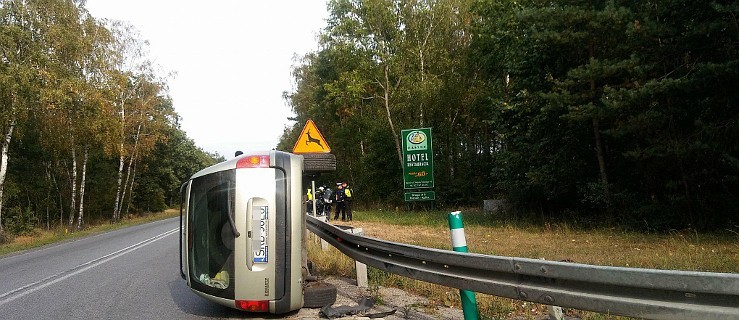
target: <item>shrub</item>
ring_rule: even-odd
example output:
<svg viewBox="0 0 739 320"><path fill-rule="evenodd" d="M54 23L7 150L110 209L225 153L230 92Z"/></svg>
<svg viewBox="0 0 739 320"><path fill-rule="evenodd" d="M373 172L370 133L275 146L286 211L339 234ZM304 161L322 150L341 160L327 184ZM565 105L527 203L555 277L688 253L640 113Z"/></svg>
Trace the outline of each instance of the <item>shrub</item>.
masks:
<svg viewBox="0 0 739 320"><path fill-rule="evenodd" d="M13 236L8 232L4 230L2 231L0 231L0 245L1 245L12 242L13 240Z"/></svg>
<svg viewBox="0 0 739 320"><path fill-rule="evenodd" d="M5 225L6 231L15 236L32 235L34 234L34 229L38 221L33 212L30 208L23 209L19 207L10 208L8 217L5 221Z"/></svg>

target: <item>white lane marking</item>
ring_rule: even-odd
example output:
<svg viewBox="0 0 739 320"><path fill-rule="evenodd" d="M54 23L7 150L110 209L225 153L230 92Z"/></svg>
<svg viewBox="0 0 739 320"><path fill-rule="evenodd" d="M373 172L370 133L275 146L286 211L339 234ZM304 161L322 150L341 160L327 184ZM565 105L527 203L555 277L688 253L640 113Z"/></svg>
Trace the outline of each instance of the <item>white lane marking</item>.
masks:
<svg viewBox="0 0 739 320"><path fill-rule="evenodd" d="M116 232L124 232L124 229L113 230L113 231L96 234L80 238L45 245L35 248L28 249L24 251L18 253L14 253L8 254L6 259L10 259L20 257L31 254L38 253L53 249L63 245L75 243L81 241L85 241L110 234ZM161 222L164 224L169 220L177 218L175 217L173 218L169 218L162 220L153 222L151 224Z"/></svg>
<svg viewBox="0 0 739 320"><path fill-rule="evenodd" d="M41 289L74 276L97 266L111 260L155 242L167 236L175 233L179 231L179 227L140 242L101 257L97 258L51 276L0 295L0 306Z"/></svg>

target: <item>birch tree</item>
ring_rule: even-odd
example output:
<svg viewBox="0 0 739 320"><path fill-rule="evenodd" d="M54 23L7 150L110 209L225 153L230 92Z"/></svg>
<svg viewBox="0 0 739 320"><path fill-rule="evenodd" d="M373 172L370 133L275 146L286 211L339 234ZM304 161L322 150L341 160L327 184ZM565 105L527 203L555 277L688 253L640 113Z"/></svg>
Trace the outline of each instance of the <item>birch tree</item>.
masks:
<svg viewBox="0 0 739 320"><path fill-rule="evenodd" d="M83 148L83 153L82 175L80 185L80 200L77 224L77 230L82 229L84 218L85 187L90 147L98 148L108 145L106 142L107 138L105 134L106 128L114 124L113 117L111 113L113 104L112 97L105 92L111 85L114 73L108 60L114 49L112 35L104 26L91 16L85 15L81 22L82 26L83 53L81 57L82 74L85 79L82 102L83 110L80 125L86 136L95 138L85 141Z"/></svg>
<svg viewBox="0 0 739 320"><path fill-rule="evenodd" d="M117 70L113 87L115 95L114 103L117 113L118 123L114 126L116 134L113 140L118 158L117 187L115 201L113 207L112 219L114 223L120 220L120 215L124 200L126 183L123 179L125 165L127 160L131 163L131 143L129 138L136 126L132 122L129 115L132 103L136 98L137 92L142 84L139 80L145 75L153 74L150 63L146 58L146 48L148 44L140 39L137 31L131 25L120 22L109 22L109 26L114 34L115 42L115 49L111 60Z"/></svg>
<svg viewBox="0 0 739 320"><path fill-rule="evenodd" d="M44 67L46 71L44 80L46 84L44 88L41 101L45 108L42 119L47 123L57 125L45 127L49 137L56 137L49 144L54 147L68 152L69 158L70 209L67 229L72 230L78 202L84 203L80 195L82 181L77 180L80 175L79 154L82 150L84 160L84 149L89 150L89 144L96 139L87 126L88 120L95 116L93 100L96 94L91 83L96 76L91 70L93 28L86 28L85 23L95 23L88 13L75 2L62 2L50 0L33 2L39 18L39 24L44 32L41 42L47 49L47 58ZM81 167L87 169L84 162ZM86 177L86 171L81 174Z"/></svg>
<svg viewBox="0 0 739 320"><path fill-rule="evenodd" d="M120 23L96 20L84 9L84 1L32 0L0 0L0 231L5 230L7 212L23 212L24 216L35 217L45 208L47 227L51 227L52 211L59 210L57 222L71 230L83 228L91 213L99 213L104 201L109 207L117 196L114 219L120 219L120 212L136 206L137 168L146 169L155 145L166 142L166 133L177 127L177 118L167 93L166 79L158 77L145 57L145 41L139 40L136 31ZM109 167L104 163L115 156L120 167L107 179ZM117 192L105 190L115 179L118 175ZM32 172L46 172L46 180L27 175ZM56 198L59 206L51 206L49 202ZM38 223L32 219L22 222L28 224ZM13 163L23 163L14 169Z"/></svg>
<svg viewBox="0 0 739 320"><path fill-rule="evenodd" d="M38 89L39 84L38 55L40 51L36 26L37 22L32 10L25 1L19 0L0 2L0 130L1 144L0 159L0 232L3 231L2 215L3 209L3 195L5 180L8 171L9 151L13 138L18 132L17 127L26 117L33 105L31 102L34 94Z"/></svg>

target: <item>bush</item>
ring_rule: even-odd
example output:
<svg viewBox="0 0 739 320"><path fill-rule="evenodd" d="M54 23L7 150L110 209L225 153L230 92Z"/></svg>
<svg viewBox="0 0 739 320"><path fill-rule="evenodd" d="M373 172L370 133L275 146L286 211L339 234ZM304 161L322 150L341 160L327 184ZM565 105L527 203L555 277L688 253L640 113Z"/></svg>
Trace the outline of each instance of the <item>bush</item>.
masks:
<svg viewBox="0 0 739 320"><path fill-rule="evenodd" d="M2 231L0 231L0 245L1 245L12 242L14 237L8 232L4 230Z"/></svg>
<svg viewBox="0 0 739 320"><path fill-rule="evenodd" d="M5 230L11 234L17 236L30 235L34 235L34 229L38 221L33 212L30 208L23 209L19 207L10 208L8 217L5 220Z"/></svg>

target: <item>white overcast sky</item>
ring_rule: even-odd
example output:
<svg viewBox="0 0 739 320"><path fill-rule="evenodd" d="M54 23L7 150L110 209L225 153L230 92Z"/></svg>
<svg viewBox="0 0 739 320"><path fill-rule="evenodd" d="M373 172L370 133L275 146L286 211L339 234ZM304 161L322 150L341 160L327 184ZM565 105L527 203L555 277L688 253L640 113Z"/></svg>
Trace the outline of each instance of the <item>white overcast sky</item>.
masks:
<svg viewBox="0 0 739 320"><path fill-rule="evenodd" d="M181 126L198 146L209 152L216 152L230 159L236 150L248 151L269 150L276 146L292 112L282 97L282 91L293 91L293 81L290 75L291 66L296 63L294 58L318 49L317 35L326 24L326 0L278 0L264 1L246 0L202 1L180 0L87 0L86 7L94 17L125 21L136 27L144 40L149 40L150 58L166 72L175 72L176 76L168 81L175 109L182 118Z"/></svg>

